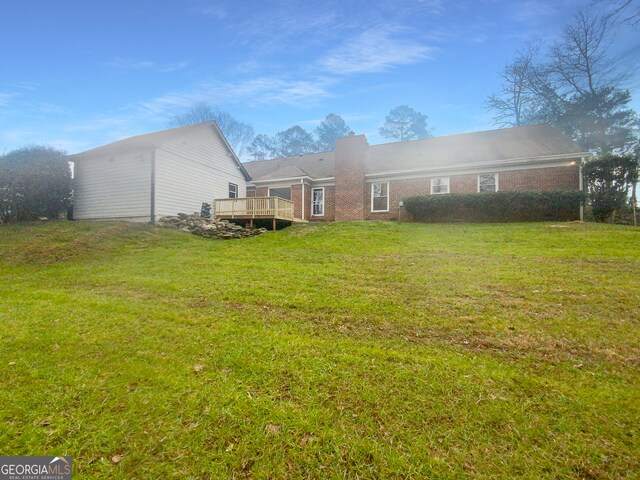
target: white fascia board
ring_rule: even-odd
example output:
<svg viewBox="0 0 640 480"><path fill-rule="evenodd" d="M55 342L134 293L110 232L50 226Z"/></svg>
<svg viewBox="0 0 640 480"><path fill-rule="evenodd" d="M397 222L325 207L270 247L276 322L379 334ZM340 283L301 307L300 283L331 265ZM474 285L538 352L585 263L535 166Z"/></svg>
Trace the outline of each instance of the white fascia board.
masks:
<svg viewBox="0 0 640 480"><path fill-rule="evenodd" d="M508 161L475 163L476 164L466 164L454 166L446 166L416 170L394 171L371 173L364 175L368 182L379 178L383 178L387 180L397 180L417 178L422 178L432 176L442 176L481 173L491 173L499 171L524 170L539 168L569 166L578 162L580 158L583 154L578 153L545 157L537 157L525 159L516 159ZM572 159L575 162L567 162Z"/></svg>
<svg viewBox="0 0 640 480"><path fill-rule="evenodd" d="M303 179L306 181L312 181L311 177L307 176L301 176L297 177L279 178L274 179L260 180L252 180L252 183L257 186L264 185L270 185L274 183L291 182L299 183L300 180Z"/></svg>
<svg viewBox="0 0 640 480"><path fill-rule="evenodd" d="M315 181L310 185L314 188L326 187L335 186L335 182L333 181L325 181L317 182L319 181Z"/></svg>

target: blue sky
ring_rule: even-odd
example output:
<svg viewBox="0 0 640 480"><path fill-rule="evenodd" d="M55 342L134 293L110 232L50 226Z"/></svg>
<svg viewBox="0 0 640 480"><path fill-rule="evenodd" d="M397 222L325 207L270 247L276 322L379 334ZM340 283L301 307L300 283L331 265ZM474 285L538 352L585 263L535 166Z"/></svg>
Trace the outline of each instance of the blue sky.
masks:
<svg viewBox="0 0 640 480"><path fill-rule="evenodd" d="M253 125L257 133L272 134L296 124L312 130L327 113L339 113L354 131L367 134L370 143L384 143L377 131L390 109L404 103L427 115L435 136L494 128L484 105L487 95L500 89L497 73L529 39L551 43L579 8L593 8L591 0L455 1L436 0L342 1L282 1L144 0L74 1L24 0L2 2L0 37L0 152L35 143L46 143L73 153L129 136L166 128L168 119L196 102L208 102ZM637 31L619 30L612 48L637 65L640 59L640 36ZM634 92L634 108L640 110L637 77L629 85Z"/></svg>

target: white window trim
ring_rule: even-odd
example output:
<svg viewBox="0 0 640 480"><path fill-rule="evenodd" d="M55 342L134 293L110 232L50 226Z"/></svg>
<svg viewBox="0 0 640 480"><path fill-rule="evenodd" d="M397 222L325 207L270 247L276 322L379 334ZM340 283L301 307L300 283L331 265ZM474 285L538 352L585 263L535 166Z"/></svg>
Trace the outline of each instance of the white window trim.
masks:
<svg viewBox="0 0 640 480"><path fill-rule="evenodd" d="M389 199L390 195L389 182L374 182L372 183L371 184L371 212L376 213L390 212L389 211ZM386 209L380 210L374 210L374 185L376 184L386 184L387 186L386 191L387 189L386 202Z"/></svg>
<svg viewBox="0 0 640 480"><path fill-rule="evenodd" d="M233 197L229 196L229 198L239 198L239 190L238 185L231 182L229 182L228 187L229 192L227 193L230 194L231 192L231 188L232 186L235 187L235 196Z"/></svg>
<svg viewBox="0 0 640 480"><path fill-rule="evenodd" d="M499 174L497 173L481 173L477 175L477 192L480 193L480 176L485 175L494 175L495 177L495 192L499 192Z"/></svg>
<svg viewBox="0 0 640 480"><path fill-rule="evenodd" d="M449 194L451 190L450 183L450 177L448 176L443 176L441 177L431 177L430 180L430 192L432 195L441 194ZM447 183L447 191L445 192L434 192L434 181L439 179L443 180L446 179Z"/></svg>
<svg viewBox="0 0 640 480"><path fill-rule="evenodd" d="M311 212L312 216L317 217L322 217L324 216L325 206L325 188L323 187L312 187L311 192ZM314 200L313 191L315 190L322 190L322 212L321 214L317 214L313 213Z"/></svg>

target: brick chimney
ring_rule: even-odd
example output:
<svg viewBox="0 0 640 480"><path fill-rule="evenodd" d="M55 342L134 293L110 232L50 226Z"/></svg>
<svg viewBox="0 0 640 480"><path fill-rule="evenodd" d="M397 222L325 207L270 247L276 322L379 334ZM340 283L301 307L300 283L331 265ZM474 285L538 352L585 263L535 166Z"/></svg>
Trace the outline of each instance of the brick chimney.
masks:
<svg viewBox="0 0 640 480"><path fill-rule="evenodd" d="M356 135L351 133L346 137L338 139L336 143L335 160L335 221L365 220L365 201L366 189L365 178L366 158L368 146L366 135Z"/></svg>

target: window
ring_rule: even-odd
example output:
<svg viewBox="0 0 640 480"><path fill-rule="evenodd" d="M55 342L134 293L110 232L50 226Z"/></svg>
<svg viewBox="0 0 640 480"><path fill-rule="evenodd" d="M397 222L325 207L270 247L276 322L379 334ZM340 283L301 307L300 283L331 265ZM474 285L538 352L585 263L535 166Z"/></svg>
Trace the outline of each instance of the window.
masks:
<svg viewBox="0 0 640 480"><path fill-rule="evenodd" d="M389 209L389 195L388 197L389 186L388 182L383 183L372 183L372 189L371 212L387 212Z"/></svg>
<svg viewBox="0 0 640 480"><path fill-rule="evenodd" d="M274 196L287 200L291 200L291 187L286 187L282 188L269 188L268 191L268 196Z"/></svg>
<svg viewBox="0 0 640 480"><path fill-rule="evenodd" d="M439 177L437 178L431 178L430 182L431 190L431 194L446 194L450 193L449 188L449 177Z"/></svg>
<svg viewBox="0 0 640 480"><path fill-rule="evenodd" d="M323 186L318 188L312 188L312 216L324 216L324 190Z"/></svg>
<svg viewBox="0 0 640 480"><path fill-rule="evenodd" d="M483 192L498 192L498 173L493 173L491 174L484 174L478 175L478 192L482 193Z"/></svg>
<svg viewBox="0 0 640 480"><path fill-rule="evenodd" d="M236 184L230 183L229 184L229 198L238 198L238 187Z"/></svg>

